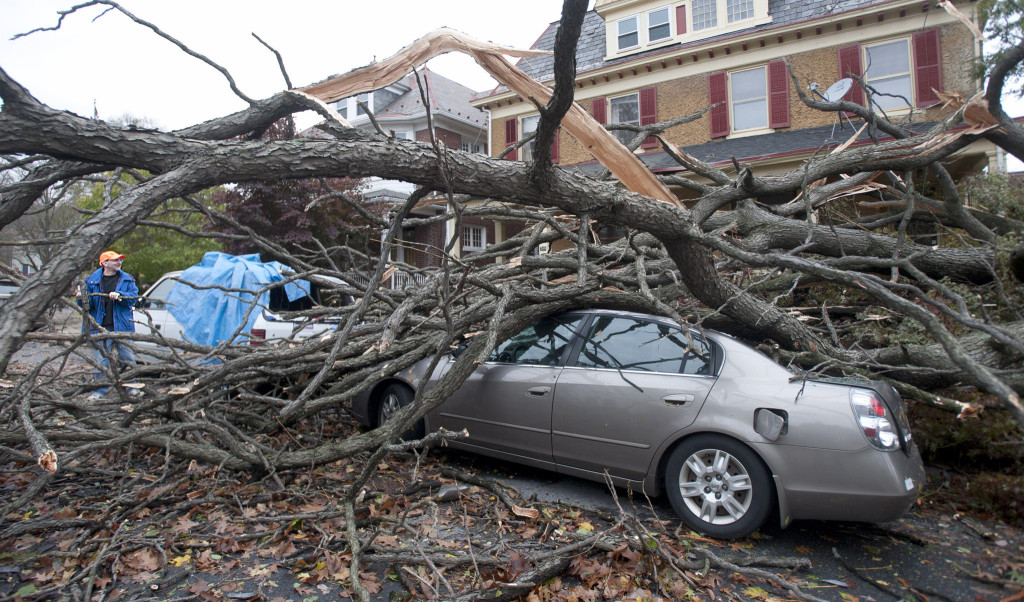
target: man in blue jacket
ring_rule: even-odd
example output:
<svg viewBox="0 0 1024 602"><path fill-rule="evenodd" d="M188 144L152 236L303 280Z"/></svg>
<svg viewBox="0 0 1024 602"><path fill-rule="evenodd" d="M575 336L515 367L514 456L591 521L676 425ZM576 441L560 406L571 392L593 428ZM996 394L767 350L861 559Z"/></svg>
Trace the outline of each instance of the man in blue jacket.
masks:
<svg viewBox="0 0 1024 602"><path fill-rule="evenodd" d="M112 251L106 251L101 254L99 261L100 267L86 279L87 294L89 298L89 315L93 318L83 325L83 329L88 328L91 335L102 331L115 332L135 332L135 327L132 318L132 309L135 304L139 293L134 277L120 269L125 256ZM119 364L135 365L136 361L133 350L123 342L107 339L92 342L94 350L94 359L102 367L96 374L96 378L101 378L110 367L110 360L116 351ZM108 392L109 386L96 389L88 398L92 400L102 398ZM131 396L140 396L142 392L134 388L127 390ZM76 294L80 306L82 302L80 289Z"/></svg>

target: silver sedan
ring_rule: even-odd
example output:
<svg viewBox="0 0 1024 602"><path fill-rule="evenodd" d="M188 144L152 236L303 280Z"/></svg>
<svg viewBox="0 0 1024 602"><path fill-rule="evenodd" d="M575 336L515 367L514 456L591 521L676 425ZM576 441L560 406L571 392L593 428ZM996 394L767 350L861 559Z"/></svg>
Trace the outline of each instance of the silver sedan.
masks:
<svg viewBox="0 0 1024 602"><path fill-rule="evenodd" d="M584 310L544 318L499 345L452 396L428 414L407 437L439 429L468 430L470 437L448 442L453 447L592 480L603 480L606 470L616 484L652 495L665 494L681 519L693 529L718 538L741 538L760 528L773 513L784 528L795 518L879 522L897 519L915 502L924 481L924 467L911 435L902 400L891 386L873 381L802 379L747 345L719 332L690 330L658 316L607 310ZM426 379L427 361L378 383L353 400L353 412L361 423L374 428L414 399L416 386L438 380L455 361L456 353L442 361Z"/></svg>

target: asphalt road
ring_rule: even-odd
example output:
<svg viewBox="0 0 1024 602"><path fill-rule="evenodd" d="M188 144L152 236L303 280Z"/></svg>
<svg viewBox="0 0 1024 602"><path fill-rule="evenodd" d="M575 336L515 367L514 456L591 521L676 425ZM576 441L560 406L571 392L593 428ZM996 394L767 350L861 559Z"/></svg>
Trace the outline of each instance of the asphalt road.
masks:
<svg viewBox="0 0 1024 602"><path fill-rule="evenodd" d="M721 555L732 558L745 556L804 557L811 561L811 568L792 575L805 581L803 589L808 595L827 600L908 600L991 601L1004 600L1020 593L1019 589L988 582L1000 566L1024 564L1024 534L1008 526L960 515L950 515L930 507L926 494L918 506L898 521L877 525L844 522L796 521L784 530L772 525L753 537L735 542L722 542ZM445 457L462 470L475 470L517 488L523 496L615 513L619 512L605 485L489 459L468 453L448 451ZM675 515L664 496L650 500L633 498L638 516L673 520ZM620 489L617 496L622 504L629 504L628 493Z"/></svg>

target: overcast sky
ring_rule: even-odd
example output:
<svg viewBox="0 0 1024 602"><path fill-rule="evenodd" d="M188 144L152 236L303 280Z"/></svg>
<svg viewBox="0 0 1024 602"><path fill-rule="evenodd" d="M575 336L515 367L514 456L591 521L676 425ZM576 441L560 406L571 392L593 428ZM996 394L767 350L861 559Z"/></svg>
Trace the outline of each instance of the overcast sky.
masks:
<svg viewBox="0 0 1024 602"><path fill-rule="evenodd" d="M531 46L551 22L560 19L560 0L517 0L513 4L470 0L376 0L120 0L120 5L228 70L242 92L253 98L264 99L286 87L275 56L251 35L256 34L280 53L294 86L304 86L390 56L435 28L447 26L481 40L523 48ZM42 31L13 41L10 37L36 28L56 26L59 14L82 0L0 0L0 67L46 105L92 117L94 100L101 119L112 119L126 114L146 118L161 129L177 129L246 108L245 103L232 93L223 75L115 10L102 16L103 7L90 7L67 17L58 31ZM477 91L489 89L495 84L470 58L454 53L430 61L429 68Z"/></svg>

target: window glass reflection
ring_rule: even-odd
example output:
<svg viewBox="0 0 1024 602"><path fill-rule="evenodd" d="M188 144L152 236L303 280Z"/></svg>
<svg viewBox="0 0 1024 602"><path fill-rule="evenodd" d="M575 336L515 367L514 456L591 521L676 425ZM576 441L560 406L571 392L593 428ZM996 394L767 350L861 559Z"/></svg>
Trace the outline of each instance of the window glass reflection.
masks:
<svg viewBox="0 0 1024 602"><path fill-rule="evenodd" d="M619 317L601 316L596 319L588 334L586 341L577 361L577 366L584 367L705 375L712 374L711 354L706 342L696 337L691 337L694 348L691 350L689 338L677 329L660 324Z"/></svg>
<svg viewBox="0 0 1024 602"><path fill-rule="evenodd" d="M494 362L553 366L558 364L570 341L582 317L578 316L558 316L543 318L495 348L488 360Z"/></svg>

